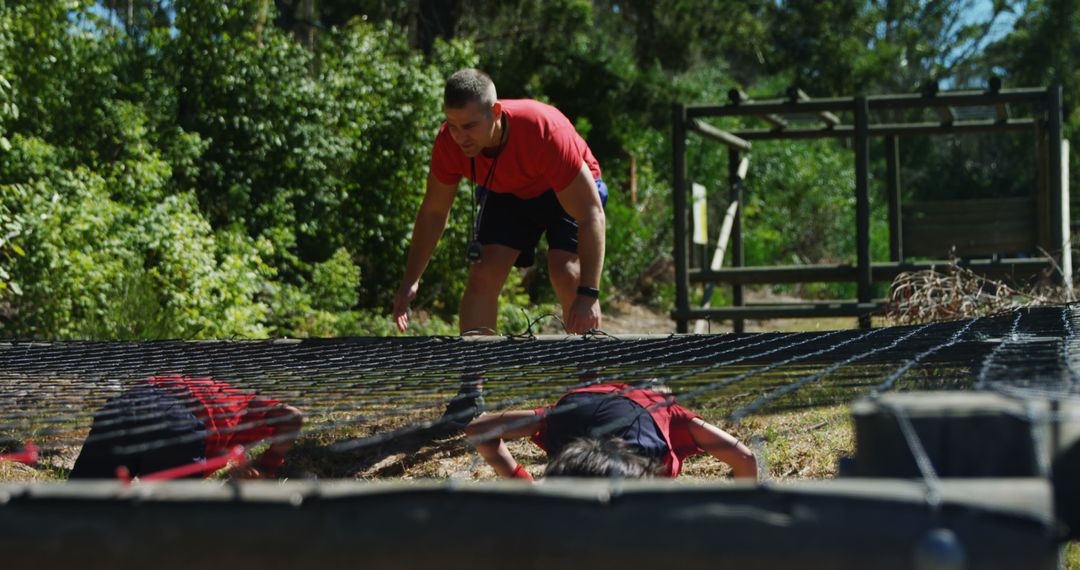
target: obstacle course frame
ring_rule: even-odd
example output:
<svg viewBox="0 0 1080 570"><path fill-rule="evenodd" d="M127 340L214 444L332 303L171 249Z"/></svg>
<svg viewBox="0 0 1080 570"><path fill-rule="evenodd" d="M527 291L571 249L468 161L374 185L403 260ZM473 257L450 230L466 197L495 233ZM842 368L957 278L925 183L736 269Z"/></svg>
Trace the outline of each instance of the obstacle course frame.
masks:
<svg viewBox="0 0 1080 570"><path fill-rule="evenodd" d="M1041 249L1057 254L1058 260L1035 252L1029 257L1000 258L993 256L964 262L975 271L989 275L1030 275L1056 266L1062 268L1064 282L1071 282L1070 224L1067 182L1064 178L1062 96L1061 87L1002 89L1000 80L993 78L987 91L938 92L934 83L921 94L811 98L798 89L790 89L786 99L752 101L736 89L729 92L728 104L673 105L673 120L675 308L670 312L679 332L687 332L690 319L733 319L735 332L742 332L744 319L857 316L862 327L870 326L870 315L881 310L885 302L873 298L873 283L891 281L901 273L948 265L948 260L911 261L904 259L899 166L899 137L918 135L945 135L1020 132L1032 132L1038 143L1038 167L1046 201L1036 216ZM691 267L693 221L689 215L686 134L694 133L728 147L730 202L742 203L743 186L738 164L756 140L851 139L855 164L855 264L744 267L741 208L735 209L731 233L732 268ZM744 302L743 285L803 282L854 282L857 286L857 299L820 303L750 305ZM886 153L890 261L873 263L870 252L870 141L872 137L884 138ZM691 308L690 291L692 283L731 285L733 306L720 308ZM876 111L932 109L938 113L941 122L871 123ZM710 117L754 117L771 124L772 128L725 131L704 121ZM957 120L954 108L987 107L995 109L996 118L987 120ZM785 116L816 116L822 126L813 128L790 128ZM1010 105L1031 105L1032 117L1011 118ZM853 116L853 124L843 124L837 114Z"/></svg>

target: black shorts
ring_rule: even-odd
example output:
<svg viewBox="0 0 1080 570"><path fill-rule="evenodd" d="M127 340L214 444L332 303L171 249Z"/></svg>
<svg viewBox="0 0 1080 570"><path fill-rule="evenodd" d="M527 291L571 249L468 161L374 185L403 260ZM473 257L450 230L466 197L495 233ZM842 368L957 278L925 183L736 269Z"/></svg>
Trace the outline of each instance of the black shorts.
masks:
<svg viewBox="0 0 1080 570"><path fill-rule="evenodd" d="M667 454L669 448L664 437L656 423L648 412L638 404L627 398L607 393L574 392L562 397L545 420L546 424L543 436L545 449L550 456L557 455L565 445L576 438L620 438L645 457L662 458Z"/></svg>
<svg viewBox="0 0 1080 570"><path fill-rule="evenodd" d="M561 206L554 191L550 189L537 197L530 199L522 199L510 193L487 192L479 229L479 242L485 245L492 244L503 245L520 251L515 267L530 267L535 261L535 248L542 234L546 235L548 248L578 253L578 224ZM599 178L596 182L602 203L606 204L607 188Z"/></svg>

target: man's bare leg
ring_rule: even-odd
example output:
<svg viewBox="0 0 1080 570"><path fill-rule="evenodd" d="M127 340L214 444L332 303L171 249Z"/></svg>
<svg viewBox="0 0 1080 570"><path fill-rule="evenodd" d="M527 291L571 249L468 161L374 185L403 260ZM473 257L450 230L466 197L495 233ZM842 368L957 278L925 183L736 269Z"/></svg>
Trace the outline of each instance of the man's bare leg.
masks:
<svg viewBox="0 0 1080 570"><path fill-rule="evenodd" d="M459 330L461 334L496 334L499 296L507 278L519 254L518 250L500 245L491 244L483 246L481 261L470 266L468 280L459 311Z"/></svg>
<svg viewBox="0 0 1080 570"><path fill-rule="evenodd" d="M564 250L552 249L548 251L548 268L552 285L560 302L564 323L567 322L570 308L577 294L577 289L580 278L580 265L578 255Z"/></svg>
<svg viewBox="0 0 1080 570"><path fill-rule="evenodd" d="M518 250L500 245L484 245L481 261L471 265L466 289L461 303L459 317L459 329L462 335L494 335L497 331L498 299L503 286L519 254ZM449 403L440 422L444 428L462 429L479 414L483 405L482 390L483 370L465 361L463 368L462 382L458 392Z"/></svg>

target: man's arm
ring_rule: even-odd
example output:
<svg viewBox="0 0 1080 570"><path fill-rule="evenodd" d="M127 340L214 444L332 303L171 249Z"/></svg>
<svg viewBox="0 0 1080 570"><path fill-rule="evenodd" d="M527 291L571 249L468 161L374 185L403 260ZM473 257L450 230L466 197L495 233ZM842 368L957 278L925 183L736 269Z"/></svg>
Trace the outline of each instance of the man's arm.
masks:
<svg viewBox="0 0 1080 570"><path fill-rule="evenodd" d="M416 295L420 278L430 260L435 248L447 225L457 186L444 184L429 171L425 195L415 220L405 271L393 307L393 317L400 332L405 331L409 323L408 312L409 305Z"/></svg>
<svg viewBox="0 0 1080 570"><path fill-rule="evenodd" d="M693 418L688 425L691 435L697 444L707 453L717 459L726 463L732 467L735 477L757 479L757 463L752 451L731 435L714 425L710 424L699 418Z"/></svg>
<svg viewBox="0 0 1080 570"><path fill-rule="evenodd" d="M579 172L566 188L555 193L564 210L574 218L578 225L578 254L580 265L580 274L579 285L599 289L605 253L605 235L606 221L603 207L592 175L586 164L582 163ZM601 326L601 311L598 299L589 296L577 295L571 306L567 328L569 333L582 333Z"/></svg>
<svg viewBox="0 0 1080 570"><path fill-rule="evenodd" d="M465 429L465 433L479 453L501 478L532 478L522 476L523 469L513 457L505 443L505 439L516 439L530 436L535 433L539 427L539 418L534 411L521 410L517 411L509 411L496 414L484 414L472 421ZM491 433L498 434L485 439L475 439Z"/></svg>

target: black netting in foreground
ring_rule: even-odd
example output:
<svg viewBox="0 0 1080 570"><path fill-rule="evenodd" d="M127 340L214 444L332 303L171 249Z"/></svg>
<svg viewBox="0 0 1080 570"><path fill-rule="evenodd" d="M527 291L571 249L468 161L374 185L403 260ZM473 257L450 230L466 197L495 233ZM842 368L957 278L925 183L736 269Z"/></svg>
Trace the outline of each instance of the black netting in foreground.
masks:
<svg viewBox="0 0 1080 570"><path fill-rule="evenodd" d="M353 450L429 431L456 417L442 415L464 381L483 381L484 406L488 411L535 407L550 403L572 388L605 381L639 385L659 380L670 388L680 403L715 421L736 421L749 415L845 403L861 395L894 390L994 390L1080 397L1080 343L1075 336L1080 314L1072 305L1029 309L969 320L868 330L619 338L605 337L554 339L442 338L369 338L268 341L44 342L0 342L0 452L17 448L30 439L46 450L82 445L94 417L107 402L150 378L214 378L238 390L295 406L305 413L304 439L333 450ZM170 441L142 442L142 446L169 445Z"/></svg>

